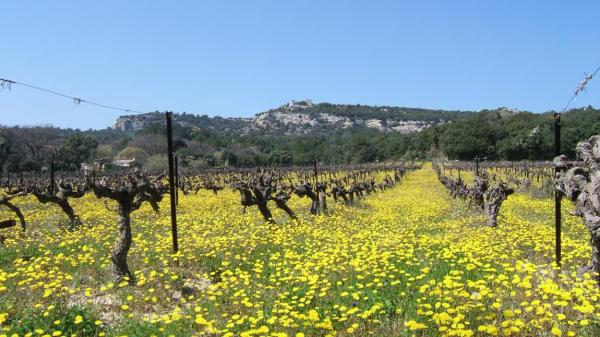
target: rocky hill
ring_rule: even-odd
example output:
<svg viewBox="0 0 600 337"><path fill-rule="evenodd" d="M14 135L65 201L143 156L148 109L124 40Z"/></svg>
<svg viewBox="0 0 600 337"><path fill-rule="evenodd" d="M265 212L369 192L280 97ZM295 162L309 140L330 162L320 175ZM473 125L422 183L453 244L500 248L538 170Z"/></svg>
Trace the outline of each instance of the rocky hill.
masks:
<svg viewBox="0 0 600 337"><path fill-rule="evenodd" d="M274 131L288 135L293 135L328 132L346 129L374 129L385 132L392 132L409 133L419 131L432 126L450 121L458 117L462 113L457 111L448 111L382 106L354 105L322 103L316 104L309 100L293 101L274 109L259 114L253 119L248 131L269 132Z"/></svg>
<svg viewBox="0 0 600 337"><path fill-rule="evenodd" d="M384 106L352 105L323 103L316 104L309 100L293 101L274 109L257 114L254 118L229 118L201 116L186 114L180 114L174 115L174 124L184 127L206 129L218 134L262 134L285 135L320 134L347 129L351 130L372 129L387 132L409 133L416 132L435 125L445 123L469 112L421 109ZM114 128L120 131L133 132L140 130L151 124L164 123L164 115L159 113L149 113L140 115L122 116L116 122Z"/></svg>
<svg viewBox="0 0 600 337"><path fill-rule="evenodd" d="M212 130L220 134L225 134L235 132L241 132L249 127L253 119L251 118L223 118L218 116L214 117L209 117L206 115L196 115L183 113L183 114L173 114L173 123L177 126L190 128L194 129L199 128ZM125 132L134 132L139 131L151 125L164 125L166 116L162 113L154 112L144 114L120 116L114 125L114 129Z"/></svg>

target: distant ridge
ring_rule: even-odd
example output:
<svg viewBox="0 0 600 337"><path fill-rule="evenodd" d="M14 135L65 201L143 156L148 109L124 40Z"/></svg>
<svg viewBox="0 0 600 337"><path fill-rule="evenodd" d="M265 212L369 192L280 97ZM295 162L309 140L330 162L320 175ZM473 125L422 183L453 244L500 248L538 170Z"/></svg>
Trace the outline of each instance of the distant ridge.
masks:
<svg viewBox="0 0 600 337"><path fill-rule="evenodd" d="M313 103L310 99L297 101L293 100L274 109L259 113L253 118L230 118L201 116L189 114L174 114L174 122L178 125L186 127L207 129L213 132L226 135L231 133L250 134L297 135L312 134L320 134L340 130L347 130L372 129L387 132L412 133L437 125L445 123L464 115L475 113L471 111L453 111L384 106L357 105L322 103ZM120 116L113 127L117 130L127 132L136 132L152 124L163 123L164 116L159 113L149 113L145 114Z"/></svg>

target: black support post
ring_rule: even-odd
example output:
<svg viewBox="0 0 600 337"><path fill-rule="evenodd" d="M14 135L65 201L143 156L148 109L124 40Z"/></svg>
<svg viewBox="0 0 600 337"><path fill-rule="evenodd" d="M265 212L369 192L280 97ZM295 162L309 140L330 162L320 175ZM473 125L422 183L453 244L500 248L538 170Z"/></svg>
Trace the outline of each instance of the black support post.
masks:
<svg viewBox="0 0 600 337"><path fill-rule="evenodd" d="M168 154L169 176L170 197L171 215L172 234L173 248L173 252L176 253L178 252L178 239L177 230L176 207L176 192L174 168L173 152L172 129L172 123L171 112L165 112L166 116L167 132Z"/></svg>
<svg viewBox="0 0 600 337"><path fill-rule="evenodd" d="M176 155L174 155L174 159L175 179L175 195L176 205L178 205L179 199L179 195L178 190L179 192L179 179L178 160L178 156Z"/></svg>
<svg viewBox="0 0 600 337"><path fill-rule="evenodd" d="M562 196L561 192L557 189L555 189L555 248L556 262L559 267L561 264L561 202ZM554 155L559 157L560 153L560 145L561 141L560 136L560 129L561 125L560 120L560 114L555 112L554 119ZM558 172L558 168L555 168L555 177Z"/></svg>

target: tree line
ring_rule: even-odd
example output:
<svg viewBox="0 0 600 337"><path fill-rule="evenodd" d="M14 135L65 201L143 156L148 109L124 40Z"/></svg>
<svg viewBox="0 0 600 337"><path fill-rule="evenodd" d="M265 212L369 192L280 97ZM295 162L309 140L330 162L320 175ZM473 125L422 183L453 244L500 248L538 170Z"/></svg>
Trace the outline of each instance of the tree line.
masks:
<svg viewBox="0 0 600 337"><path fill-rule="evenodd" d="M384 132L372 129L344 129L305 135L233 134L220 132L216 128L174 126L175 147L182 166L199 167L229 166L237 167L305 165L315 161L325 164L340 164L440 158L467 160L485 157L495 160L550 160L553 156L553 112L539 114L527 112L515 112L499 109L464 114L453 120L415 133ZM133 134L110 129L85 131L47 127L22 128L18 127L0 127L0 172L39 171L47 167L53 159L58 170L77 170L81 163L96 160L135 159L149 169L164 169L166 165L166 127L161 124L151 124ZM589 106L565 112L562 117L562 153L574 159L574 150L578 142L600 132L600 111Z"/></svg>

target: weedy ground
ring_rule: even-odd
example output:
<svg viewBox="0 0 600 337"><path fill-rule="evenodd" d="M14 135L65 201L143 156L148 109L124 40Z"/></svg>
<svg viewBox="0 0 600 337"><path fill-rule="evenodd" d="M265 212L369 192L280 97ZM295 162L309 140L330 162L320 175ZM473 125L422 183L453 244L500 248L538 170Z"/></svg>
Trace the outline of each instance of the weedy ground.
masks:
<svg viewBox="0 0 600 337"><path fill-rule="evenodd" d="M114 284L110 271L110 252L117 240L115 205L89 195L72 203L86 225L72 233L65 231L67 221L56 207L37 204L31 197L17 199L31 225L24 235L17 229L3 230L8 239L0 249L0 336L410 336L600 336L600 291L589 275L577 275L577 270L590 259L589 237L579 218L565 216L562 268L554 266L553 200L534 198L523 192L512 196L502 206L498 228L486 228L484 218L461 201L450 198L428 164L420 170L409 173L399 187L369 196L350 207L330 202L329 214L315 216L308 214L309 200L294 198L289 203L303 221L298 225L273 208L278 225L265 224L255 207L242 214L238 194L227 190L216 195L202 190L198 195L181 196L178 216L180 253L172 255L168 197L157 215L147 205L132 215L133 245L129 255L130 268L136 273L137 285ZM12 217L6 210L0 210L0 219ZM571 208L565 203L563 215Z"/></svg>

